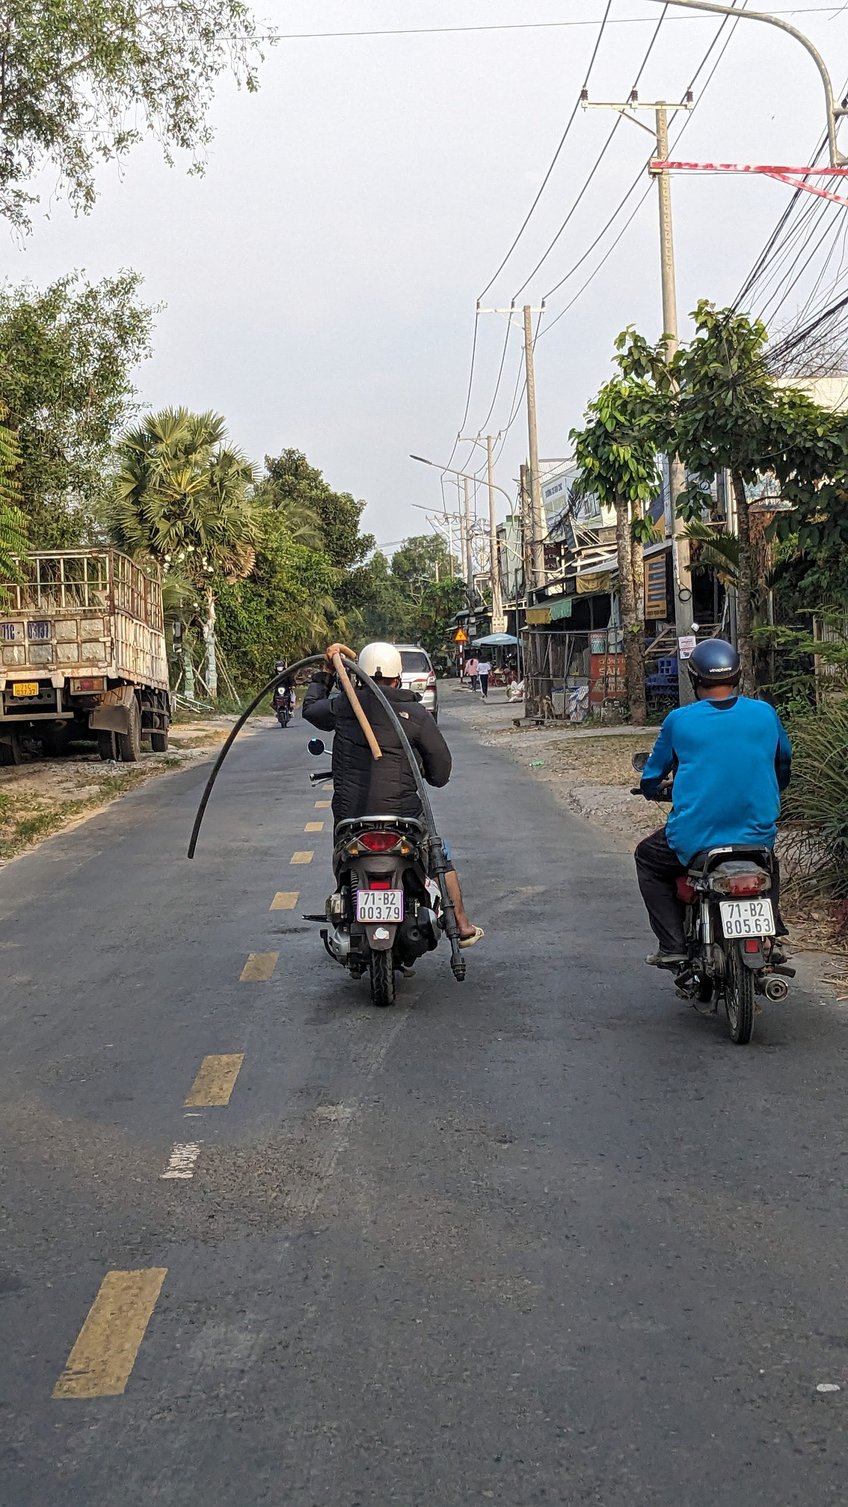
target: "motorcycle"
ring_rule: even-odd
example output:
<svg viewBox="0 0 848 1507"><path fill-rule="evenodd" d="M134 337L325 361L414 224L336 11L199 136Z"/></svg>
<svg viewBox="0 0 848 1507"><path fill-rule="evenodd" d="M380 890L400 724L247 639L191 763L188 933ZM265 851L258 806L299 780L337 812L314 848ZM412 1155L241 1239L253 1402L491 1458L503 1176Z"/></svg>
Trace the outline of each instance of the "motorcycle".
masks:
<svg viewBox="0 0 848 1507"><path fill-rule="evenodd" d="M787 979L795 977L795 970L774 958L777 951L776 924L771 894L775 860L771 849L734 844L705 850L695 855L677 882L677 893L685 908L684 929L687 959L671 967L677 992L703 1014L717 1014L720 1002L724 1005L731 1039L737 1044L749 1044L754 1031L755 995L780 1003L788 996ZM646 799L665 801L672 800L671 780ZM632 756L632 767L640 775L650 755L646 751ZM639 786L630 793L646 796Z"/></svg>
<svg viewBox="0 0 848 1507"><path fill-rule="evenodd" d="M437 947L442 933L442 910L438 887L429 877L429 839L425 826L417 819L377 814L341 821L335 829L333 867L336 889L327 899L324 915L305 918L326 923L320 932L327 953L358 979L368 971L372 1004L381 1008L395 1004L397 975L407 973L418 958ZM322 739L312 738L307 747L317 757L326 751ZM309 775L313 785L332 778L331 770Z"/></svg>
<svg viewBox="0 0 848 1507"><path fill-rule="evenodd" d="M275 704L274 709L279 725L283 728L287 728L294 712L296 703L294 693L287 687L279 700Z"/></svg>

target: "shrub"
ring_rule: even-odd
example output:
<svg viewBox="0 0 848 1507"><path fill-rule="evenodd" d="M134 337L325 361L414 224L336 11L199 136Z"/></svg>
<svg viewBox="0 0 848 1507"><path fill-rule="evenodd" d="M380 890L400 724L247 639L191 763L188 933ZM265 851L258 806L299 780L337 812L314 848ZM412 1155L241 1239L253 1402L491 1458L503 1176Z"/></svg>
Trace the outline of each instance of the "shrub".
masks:
<svg viewBox="0 0 848 1507"><path fill-rule="evenodd" d="M784 813L789 825L787 841L794 884L804 897L836 903L848 901L848 698L831 697L818 710L796 719L792 728L794 750L792 782L785 798Z"/></svg>

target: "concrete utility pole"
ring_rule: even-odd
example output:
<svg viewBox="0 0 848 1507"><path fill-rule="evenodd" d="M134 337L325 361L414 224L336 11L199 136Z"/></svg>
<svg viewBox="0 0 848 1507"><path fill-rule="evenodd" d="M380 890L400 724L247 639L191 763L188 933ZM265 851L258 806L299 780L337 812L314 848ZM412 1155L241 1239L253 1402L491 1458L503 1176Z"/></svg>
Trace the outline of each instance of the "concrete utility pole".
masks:
<svg viewBox="0 0 848 1507"><path fill-rule="evenodd" d="M473 569L472 546L471 507L470 499L471 487L469 476L462 477L464 492L462 524L463 556L463 568L467 589L470 609L473 599Z"/></svg>
<svg viewBox="0 0 848 1507"><path fill-rule="evenodd" d="M546 585L544 543L547 530L541 495L541 485L539 465L536 397L531 306L525 304L523 312L528 430L530 497L532 581L528 576L527 587L538 589Z"/></svg>
<svg viewBox="0 0 848 1507"><path fill-rule="evenodd" d="M493 460L494 435L486 435L487 468L487 480L489 503L489 533L492 606L492 633L501 633L506 631L506 619L503 611L498 550L496 506Z"/></svg>
<svg viewBox="0 0 848 1507"><path fill-rule="evenodd" d="M686 487L685 470L678 455L668 456L670 504L670 521L675 620L675 632L678 643L678 684L680 705L687 704L694 699L691 683L679 650L679 640L692 632L692 598L689 543L682 520L676 515L676 498ZM658 184L663 324L666 356L669 361L679 347L679 334L671 201L670 174L663 170L656 172ZM657 161L667 161L669 152L668 131L668 108L664 102L658 102L655 111L657 150Z"/></svg>
<svg viewBox="0 0 848 1507"><path fill-rule="evenodd" d="M681 706L694 700L691 684L679 651L679 638L690 636L692 631L692 598L689 543L682 520L676 516L675 499L686 488L685 471L677 455L668 456L670 507L668 525L671 547L675 632L678 643L678 687ZM669 171L649 165L649 170L658 182L663 332L666 355L669 360L679 346L679 335L672 223L670 176ZM589 102L584 90L583 104L585 108L612 108L656 138L656 162L668 161L668 105L666 101L641 102L634 91L626 102ZM655 132L630 113L650 108L655 114ZM684 101L671 106L674 110L691 110L693 103L691 90Z"/></svg>

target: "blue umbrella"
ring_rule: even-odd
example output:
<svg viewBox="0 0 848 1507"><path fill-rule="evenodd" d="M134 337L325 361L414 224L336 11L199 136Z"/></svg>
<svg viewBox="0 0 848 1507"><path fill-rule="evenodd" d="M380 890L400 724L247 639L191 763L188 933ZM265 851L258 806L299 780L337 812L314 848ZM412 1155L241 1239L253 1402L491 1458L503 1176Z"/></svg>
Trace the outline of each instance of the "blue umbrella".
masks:
<svg viewBox="0 0 848 1507"><path fill-rule="evenodd" d="M517 646L518 640L515 636L505 633L497 633L474 640L473 647L513 646Z"/></svg>

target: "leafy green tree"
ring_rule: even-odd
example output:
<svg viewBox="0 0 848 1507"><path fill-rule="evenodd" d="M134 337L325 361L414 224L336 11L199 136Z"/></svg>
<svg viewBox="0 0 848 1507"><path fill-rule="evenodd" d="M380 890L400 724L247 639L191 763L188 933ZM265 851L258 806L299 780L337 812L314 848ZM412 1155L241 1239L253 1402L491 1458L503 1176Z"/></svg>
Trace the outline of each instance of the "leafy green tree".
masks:
<svg viewBox="0 0 848 1507"><path fill-rule="evenodd" d="M68 275L41 292L29 286L0 287L0 398L7 412L7 426L17 434L21 462L17 470L19 505L27 519L27 530L36 548L71 547L83 542L91 530L93 513L108 474L111 444L133 409L134 389L130 373L149 353L154 310L139 301L140 277L129 271L93 285L81 282L78 274Z"/></svg>
<svg viewBox="0 0 848 1507"><path fill-rule="evenodd" d="M3 599L3 582L17 581L20 577L18 558L25 553L29 546L26 530L26 520L18 507L19 489L17 474L20 464L20 455L17 437L3 421L5 414L0 408L0 604Z"/></svg>
<svg viewBox="0 0 848 1507"><path fill-rule="evenodd" d="M333 638L347 638L349 626L334 596L340 576L324 553L292 539L284 521L271 509L260 512L255 561L249 575L242 579L222 583L218 596L218 623L220 636L231 670L239 684L254 687L268 678L279 658L291 661L324 646Z"/></svg>
<svg viewBox="0 0 848 1507"><path fill-rule="evenodd" d="M193 171L202 172L204 151L213 136L207 117L216 79L227 70L251 92L258 87L257 67L261 57L254 17L242 0L44 0L2 0L0 34L0 214L18 228L29 229L31 208L38 201L31 188L33 177L47 165L53 168L74 209L88 211L96 199L96 167L104 161L119 160L148 133L159 139L168 163L176 151L191 153Z"/></svg>
<svg viewBox="0 0 848 1507"><path fill-rule="evenodd" d="M847 449L840 435L845 419L825 412L804 394L779 385L766 364L766 326L730 309L719 310L704 300L694 310L695 336L667 362L663 343L653 346L630 331L618 338L623 375L652 381L666 408L657 432L659 447L676 448L695 484L673 501L679 515L690 519L701 514L704 484L712 482L720 471L729 470L736 508L738 536L737 593L737 628L743 687L750 693L754 688L755 545L752 536L748 487L770 473L778 480L782 495L807 511L808 522L797 532L813 537L816 526L809 517L822 503L821 489L834 474L844 474Z"/></svg>
<svg viewBox="0 0 848 1507"><path fill-rule="evenodd" d="M421 603L429 586L434 583L458 575L458 565L443 538L435 534L408 537L394 553L391 563L391 571L396 580L401 583L412 602L417 605Z"/></svg>
<svg viewBox="0 0 848 1507"><path fill-rule="evenodd" d="M653 383L643 377L617 375L608 381L587 407L585 428L570 431L579 475L575 490L579 495L593 495L601 505L615 508L620 602L624 641L627 694L632 722L640 726L646 719L644 610L642 599L642 544L655 533L646 507L661 490L662 480L657 456L667 417L666 405Z"/></svg>
<svg viewBox="0 0 848 1507"><path fill-rule="evenodd" d="M238 579L254 567L258 520L249 492L255 480L254 466L240 451L227 443L225 419L214 413L193 414L182 407L148 415L141 424L124 435L118 448L120 467L109 521L111 536L119 546L135 556L146 556L190 582L203 601L202 626L206 652L205 682L211 697L218 695L215 631L217 578Z"/></svg>
<svg viewBox="0 0 848 1507"><path fill-rule="evenodd" d="M390 561L384 552L378 550L364 563L343 574L338 590L339 603L356 625L357 632L363 642L376 641L402 642L413 633L411 605L398 578L392 574Z"/></svg>
<svg viewBox="0 0 848 1507"><path fill-rule="evenodd" d="M303 453L295 449L286 449L277 457L265 456L266 476L261 485L261 501L286 510L294 527L318 527L326 553L333 566L341 570L348 570L362 563L374 546L373 536L360 533L360 521L366 504L347 493L337 493L330 488L320 470L310 465Z"/></svg>

